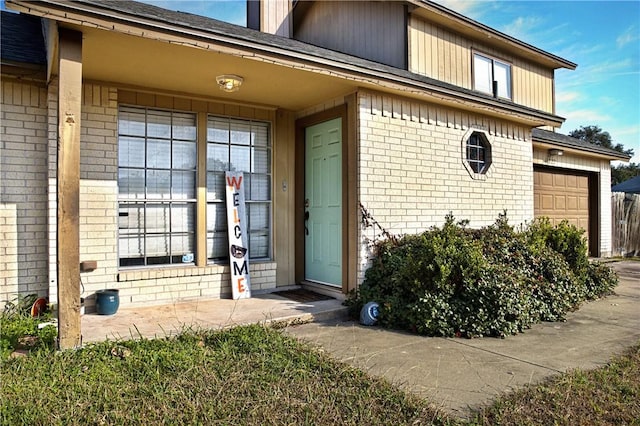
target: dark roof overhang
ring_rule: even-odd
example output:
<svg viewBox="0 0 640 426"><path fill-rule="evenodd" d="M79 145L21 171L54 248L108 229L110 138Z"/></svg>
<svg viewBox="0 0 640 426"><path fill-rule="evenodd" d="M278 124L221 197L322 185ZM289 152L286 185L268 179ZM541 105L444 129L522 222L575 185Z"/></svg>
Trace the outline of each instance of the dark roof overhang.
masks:
<svg viewBox="0 0 640 426"><path fill-rule="evenodd" d="M0 51L2 74L16 76L22 78L28 78L40 80L44 78L44 73L46 69L46 54L41 19L33 16L5 11L1 11L0 16L2 32L0 39Z"/></svg>
<svg viewBox="0 0 640 426"><path fill-rule="evenodd" d="M538 144L569 149L603 157L611 160L624 161L629 161L632 156L588 142L562 134L540 129L534 128L532 132L532 140L534 145Z"/></svg>
<svg viewBox="0 0 640 426"><path fill-rule="evenodd" d="M397 68L287 38L265 33L194 14L172 11L139 2L123 0L116 1L88 0L69 1L65 0L6 0L7 7L26 13L44 17L64 23L102 28L112 32L116 26L106 24L110 22L140 28L140 36L146 29L193 39L195 44L214 44L243 51L247 58L253 57L311 70L323 69L338 77L366 83L375 82L385 88L400 91L410 96L436 99L445 104L457 104L464 108L501 116L533 127L546 125L557 127L565 121L562 117L497 98Z"/></svg>

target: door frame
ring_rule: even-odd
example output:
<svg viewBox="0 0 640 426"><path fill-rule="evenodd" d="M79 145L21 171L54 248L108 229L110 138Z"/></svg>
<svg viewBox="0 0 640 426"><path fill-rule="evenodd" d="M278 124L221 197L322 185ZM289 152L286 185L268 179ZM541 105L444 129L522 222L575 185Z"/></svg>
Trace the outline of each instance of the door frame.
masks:
<svg viewBox="0 0 640 426"><path fill-rule="evenodd" d="M600 232L601 228L600 217L600 206L601 202L599 189L600 185L600 177L598 172L572 169L564 167L556 167L544 165L534 164L533 171L552 172L556 172L575 175L588 178L588 189L589 203L588 207L589 221L588 244L588 255L592 257L600 257Z"/></svg>
<svg viewBox="0 0 640 426"><path fill-rule="evenodd" d="M357 219L356 178L357 174L356 159L355 124L355 103L354 101L296 120L295 130L296 134L295 143L295 251L295 280L298 285L305 281L305 232L304 228L305 168L305 128L337 118L342 118L342 285L342 293L346 293L355 288L357 276ZM355 96L348 98L355 100Z"/></svg>

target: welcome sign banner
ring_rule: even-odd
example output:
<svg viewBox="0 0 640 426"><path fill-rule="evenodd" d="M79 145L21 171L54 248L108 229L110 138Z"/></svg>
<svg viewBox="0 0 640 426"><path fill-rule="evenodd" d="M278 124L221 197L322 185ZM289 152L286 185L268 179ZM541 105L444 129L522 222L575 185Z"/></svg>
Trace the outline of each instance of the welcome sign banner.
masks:
<svg viewBox="0 0 640 426"><path fill-rule="evenodd" d="M249 266L246 231L247 231L245 207L245 197L243 177L243 172L226 172L225 176L226 182L226 197L230 264L231 270L231 281L233 300L251 298Z"/></svg>

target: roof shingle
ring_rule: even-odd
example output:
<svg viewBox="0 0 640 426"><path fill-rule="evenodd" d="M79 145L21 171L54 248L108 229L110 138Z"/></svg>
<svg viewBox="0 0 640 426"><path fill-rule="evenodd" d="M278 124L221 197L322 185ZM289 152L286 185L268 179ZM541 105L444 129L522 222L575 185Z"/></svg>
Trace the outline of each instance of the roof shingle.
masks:
<svg viewBox="0 0 640 426"><path fill-rule="evenodd" d="M0 55L3 61L10 61L18 63L43 65L41 64L46 64L46 52L41 22L40 18L28 15L4 11L1 11L0 32L1 30L0 43Z"/></svg>
<svg viewBox="0 0 640 426"><path fill-rule="evenodd" d="M615 150L607 148L588 142L562 134L537 128L534 128L532 132L532 137L534 142L546 142L561 146L568 148L573 148L588 152L607 155L621 159L628 160L631 156L625 154Z"/></svg>

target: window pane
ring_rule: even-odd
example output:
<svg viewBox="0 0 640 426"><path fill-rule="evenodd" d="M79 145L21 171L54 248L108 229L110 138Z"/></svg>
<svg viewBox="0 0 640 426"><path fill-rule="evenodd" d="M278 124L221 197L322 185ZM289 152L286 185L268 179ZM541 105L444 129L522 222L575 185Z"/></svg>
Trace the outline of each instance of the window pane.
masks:
<svg viewBox="0 0 640 426"><path fill-rule="evenodd" d="M147 193L147 198L154 199L170 199L170 185L171 171L167 170L147 170L147 187L146 185Z"/></svg>
<svg viewBox="0 0 640 426"><path fill-rule="evenodd" d="M144 138L126 137L120 137L118 145L119 167L139 167L141 168L145 166L145 142Z"/></svg>
<svg viewBox="0 0 640 426"><path fill-rule="evenodd" d="M224 200L226 196L225 182L224 179L225 176L223 172L207 172L207 200L209 201Z"/></svg>
<svg viewBox="0 0 640 426"><path fill-rule="evenodd" d="M266 175L262 175L252 174L251 177L251 195L246 199L254 200L267 201L271 199L271 195L270 190L271 187L270 182L270 176Z"/></svg>
<svg viewBox="0 0 640 426"><path fill-rule="evenodd" d="M265 258L269 257L269 241L267 233L259 232L251 232L249 238L249 254L250 258Z"/></svg>
<svg viewBox="0 0 640 426"><path fill-rule="evenodd" d="M225 203L211 203L207 205L207 232L227 232L227 224L226 207Z"/></svg>
<svg viewBox="0 0 640 426"><path fill-rule="evenodd" d="M268 150L258 149L254 149L252 159L252 173L269 173L270 169L270 153Z"/></svg>
<svg viewBox="0 0 640 426"><path fill-rule="evenodd" d="M189 254L193 253L192 249L194 246L194 234L171 234L171 256L181 256L185 254ZM176 261L181 262L181 259L176 259Z"/></svg>
<svg viewBox="0 0 640 426"><path fill-rule="evenodd" d="M249 219L249 225L251 229L256 230L268 230L270 226L270 213L269 204L265 203L249 203L247 207Z"/></svg>
<svg viewBox="0 0 640 426"><path fill-rule="evenodd" d="M195 228L195 208L193 204L174 204L171 205L171 232L187 233Z"/></svg>
<svg viewBox="0 0 640 426"><path fill-rule="evenodd" d="M119 195L123 198L130 198L143 199L145 196L145 174L144 170L136 169L132 169L120 168L118 176L118 183Z"/></svg>
<svg viewBox="0 0 640 426"><path fill-rule="evenodd" d="M118 223L121 236L122 235L134 236L141 235L144 231L144 204L120 204L119 209L119 214Z"/></svg>
<svg viewBox="0 0 640 426"><path fill-rule="evenodd" d="M498 83L498 96L507 98L511 98L511 78L510 65L502 63L498 61L494 61L494 78Z"/></svg>
<svg viewBox="0 0 640 426"><path fill-rule="evenodd" d="M196 140L196 118L195 114L177 113L173 113L173 139L192 140L192 141Z"/></svg>
<svg viewBox="0 0 640 426"><path fill-rule="evenodd" d="M250 123L236 121L231 122L230 135L230 140L231 144L249 145L251 140L251 127Z"/></svg>
<svg viewBox="0 0 640 426"><path fill-rule="evenodd" d="M168 233L170 230L170 209L169 204L152 204L150 203L146 205L146 230L147 234L152 233Z"/></svg>
<svg viewBox="0 0 640 426"><path fill-rule="evenodd" d="M252 178L251 174L247 173L243 175L243 181L245 196L245 201L247 201L251 200L251 182Z"/></svg>
<svg viewBox="0 0 640 426"><path fill-rule="evenodd" d="M147 136L150 137L164 138L168 139L171 138L171 112L165 111L152 110L148 110L147 117Z"/></svg>
<svg viewBox="0 0 640 426"><path fill-rule="evenodd" d="M121 135L141 136L145 136L145 112L135 108L130 108L124 107L120 109L118 120L118 130Z"/></svg>
<svg viewBox="0 0 640 426"><path fill-rule="evenodd" d="M195 172L187 171L174 171L172 174L172 190L171 194L173 199L183 200L186 199L195 199L195 179L196 177Z"/></svg>
<svg viewBox="0 0 640 426"><path fill-rule="evenodd" d="M169 252L170 236L169 234L146 234L145 244L146 256L149 257L168 256ZM169 259L158 262L153 262L156 264L165 263L169 263Z"/></svg>
<svg viewBox="0 0 640 426"><path fill-rule="evenodd" d="M171 144L170 140L154 139L149 139L147 142L147 167L152 168L161 168L168 169L170 168L171 154Z"/></svg>
<svg viewBox="0 0 640 426"><path fill-rule="evenodd" d="M141 233L136 235L128 235L120 236L118 247L119 253L120 258L138 258L143 257L144 234Z"/></svg>
<svg viewBox="0 0 640 426"><path fill-rule="evenodd" d="M229 143L229 120L219 119L210 117L208 121L207 136L207 142L215 142L227 144Z"/></svg>
<svg viewBox="0 0 640 426"><path fill-rule="evenodd" d="M478 159L477 153L477 149L475 147L471 146L468 149L468 159L472 161L474 161Z"/></svg>
<svg viewBox="0 0 640 426"><path fill-rule="evenodd" d="M252 138L253 138L252 142L254 146L259 146L264 147L268 146L268 131L269 127L263 123L253 123L255 124L252 129L253 135L252 133Z"/></svg>
<svg viewBox="0 0 640 426"><path fill-rule="evenodd" d="M226 232L217 232L215 233L209 233L207 240L207 253L209 259L218 260L228 257L228 237Z"/></svg>
<svg viewBox="0 0 640 426"><path fill-rule="evenodd" d="M196 142L190 142L174 141L172 149L173 153L172 154L173 168L184 169L196 169Z"/></svg>
<svg viewBox="0 0 640 426"><path fill-rule="evenodd" d="M230 166L229 159L229 145L224 145L209 143L207 146L207 170L213 170L228 171Z"/></svg>
<svg viewBox="0 0 640 426"><path fill-rule="evenodd" d="M250 172L250 150L249 146L245 147L231 146L231 171L237 171Z"/></svg>
<svg viewBox="0 0 640 426"><path fill-rule="evenodd" d="M491 64L491 60L476 54L474 57L474 87L476 90L488 93L492 93L492 85Z"/></svg>

